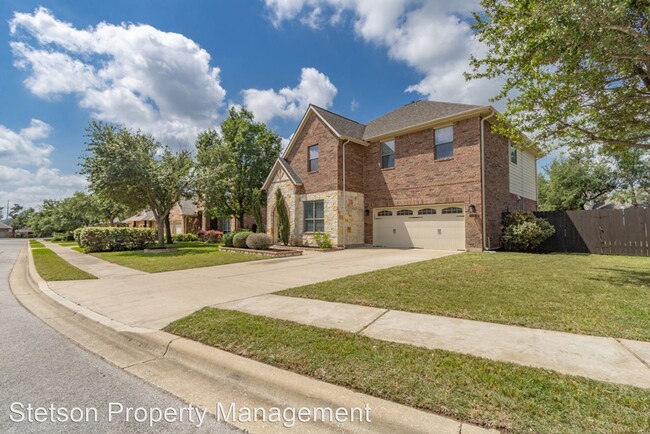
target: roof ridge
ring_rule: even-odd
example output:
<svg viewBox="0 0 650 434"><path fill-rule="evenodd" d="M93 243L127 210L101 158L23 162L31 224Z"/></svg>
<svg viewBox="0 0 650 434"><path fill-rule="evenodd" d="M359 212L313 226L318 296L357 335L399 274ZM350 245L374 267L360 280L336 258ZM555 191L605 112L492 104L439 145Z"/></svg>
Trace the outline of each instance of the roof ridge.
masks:
<svg viewBox="0 0 650 434"><path fill-rule="evenodd" d="M363 126L367 125L357 121L349 118L338 113L332 111L310 103L311 106L317 109L319 109L344 119L362 126Z"/></svg>

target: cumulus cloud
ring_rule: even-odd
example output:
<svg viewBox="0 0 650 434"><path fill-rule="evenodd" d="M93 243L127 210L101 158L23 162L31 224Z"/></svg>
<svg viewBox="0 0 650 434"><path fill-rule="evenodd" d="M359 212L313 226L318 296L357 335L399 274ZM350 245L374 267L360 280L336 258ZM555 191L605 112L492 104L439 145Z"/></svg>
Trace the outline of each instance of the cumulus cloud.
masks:
<svg viewBox="0 0 650 434"><path fill-rule="evenodd" d="M180 34L162 31L148 25L125 23L115 25L103 22L94 27L77 29L69 23L58 20L49 10L41 7L31 13L16 13L10 22L11 46L17 67L27 70L29 74L24 83L32 93L42 98L54 98L60 95L72 94L77 96L81 107L90 110L95 118L124 125L150 133L164 142L179 143L193 143L198 132L216 124L218 111L223 107L226 92L220 85L219 68L210 66L211 56L195 42Z"/></svg>
<svg viewBox="0 0 650 434"><path fill-rule="evenodd" d="M29 126L18 131L14 131L0 124L0 198L4 204L8 199L13 203L19 203L25 206L37 206L45 199L66 197L85 188L87 183L84 177L74 174L63 174L57 169L49 167L49 156L55 150L52 146L42 142L52 133L52 126L38 119L33 119Z"/></svg>
<svg viewBox="0 0 650 434"><path fill-rule="evenodd" d="M496 93L498 83L482 80L467 82L462 74L468 70L468 59L471 54L479 55L485 48L476 40L466 19L471 11L479 10L479 0L460 0L451 2L444 0L265 0L266 6L271 11L273 24L279 27L283 21L295 19L312 27L342 23L341 15L345 13L351 17L355 33L365 41L385 48L390 59L406 63L424 76L420 82L412 84L405 91L419 93L432 100L437 100L483 104Z"/></svg>
<svg viewBox="0 0 650 434"><path fill-rule="evenodd" d="M267 122L276 117L295 120L302 116L310 103L325 108L331 107L333 100L337 93L337 89L326 75L314 68L302 68L300 80L296 87L285 87L277 91L273 89L247 89L242 91L245 106L252 111L257 121Z"/></svg>

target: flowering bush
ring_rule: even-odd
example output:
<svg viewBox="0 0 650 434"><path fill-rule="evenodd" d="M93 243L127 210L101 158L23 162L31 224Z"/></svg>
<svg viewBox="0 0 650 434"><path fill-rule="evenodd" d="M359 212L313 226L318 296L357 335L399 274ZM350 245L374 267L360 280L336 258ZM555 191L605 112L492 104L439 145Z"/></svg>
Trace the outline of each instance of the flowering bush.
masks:
<svg viewBox="0 0 650 434"><path fill-rule="evenodd" d="M198 233L198 237L203 241L209 243L217 243L221 242L224 235L223 231L215 230L200 230Z"/></svg>

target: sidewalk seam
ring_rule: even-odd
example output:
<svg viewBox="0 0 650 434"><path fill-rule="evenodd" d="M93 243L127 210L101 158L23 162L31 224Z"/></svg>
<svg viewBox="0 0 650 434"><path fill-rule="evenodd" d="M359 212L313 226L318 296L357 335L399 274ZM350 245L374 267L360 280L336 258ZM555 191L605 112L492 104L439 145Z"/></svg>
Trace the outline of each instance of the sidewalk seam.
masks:
<svg viewBox="0 0 650 434"><path fill-rule="evenodd" d="M391 310L385 308L384 312L383 312L367 324L358 331L357 330L356 334L361 334L368 328L372 325L387 313Z"/></svg>
<svg viewBox="0 0 650 434"><path fill-rule="evenodd" d="M622 340L618 338L614 338L620 345L637 359L647 368L650 369L650 365L641 357L635 353L635 352L622 342Z"/></svg>

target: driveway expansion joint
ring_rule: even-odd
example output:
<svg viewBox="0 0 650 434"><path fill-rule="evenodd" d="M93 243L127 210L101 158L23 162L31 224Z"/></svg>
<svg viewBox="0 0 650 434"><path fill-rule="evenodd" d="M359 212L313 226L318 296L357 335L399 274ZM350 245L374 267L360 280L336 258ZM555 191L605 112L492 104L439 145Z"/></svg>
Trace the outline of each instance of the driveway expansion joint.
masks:
<svg viewBox="0 0 650 434"><path fill-rule="evenodd" d="M626 350L636 358L644 365L646 366L646 368L650 369L650 365L647 360L646 360L640 356L634 351L626 345L622 339L616 338L614 339Z"/></svg>
<svg viewBox="0 0 650 434"><path fill-rule="evenodd" d="M363 334L363 332L371 326L387 313L391 310L389 309L384 309L384 311L382 312L375 318L367 324L360 329L360 330L354 333L358 334Z"/></svg>

